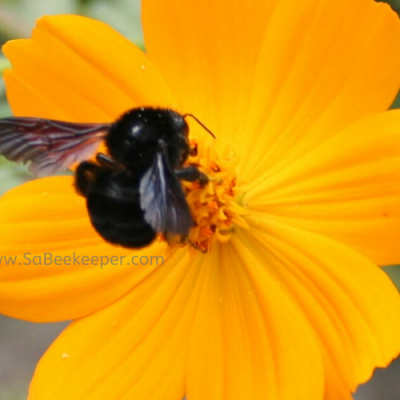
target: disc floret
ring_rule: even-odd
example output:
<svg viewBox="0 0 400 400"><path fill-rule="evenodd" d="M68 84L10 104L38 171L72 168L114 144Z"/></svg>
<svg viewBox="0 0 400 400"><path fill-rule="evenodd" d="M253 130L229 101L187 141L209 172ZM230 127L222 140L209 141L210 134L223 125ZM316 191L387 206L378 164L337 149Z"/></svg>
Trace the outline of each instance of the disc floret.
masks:
<svg viewBox="0 0 400 400"><path fill-rule="evenodd" d="M207 139L195 139L191 140L193 151L188 160L188 164L196 166L209 177L209 182L202 186L197 182L191 183L185 182L186 197L195 223L189 234L188 242L195 248L203 252L210 251L213 241L228 242L237 226L248 229L248 223L241 217L248 213L237 201L242 195L237 185L236 167L240 159L232 148L226 148L218 154L215 142Z"/></svg>

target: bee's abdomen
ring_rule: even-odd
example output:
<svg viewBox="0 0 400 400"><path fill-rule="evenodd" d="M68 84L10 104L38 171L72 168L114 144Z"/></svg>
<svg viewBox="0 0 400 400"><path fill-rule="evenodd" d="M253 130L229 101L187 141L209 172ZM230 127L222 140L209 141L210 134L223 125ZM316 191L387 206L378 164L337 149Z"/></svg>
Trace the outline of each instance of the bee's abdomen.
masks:
<svg viewBox="0 0 400 400"><path fill-rule="evenodd" d="M108 242L126 247L139 248L149 245L156 238L156 233L149 224L145 221L143 211L140 206L140 197L137 179L132 178L127 174L123 172L116 174L105 174L92 185L87 195L87 206L92 224L97 232Z"/></svg>

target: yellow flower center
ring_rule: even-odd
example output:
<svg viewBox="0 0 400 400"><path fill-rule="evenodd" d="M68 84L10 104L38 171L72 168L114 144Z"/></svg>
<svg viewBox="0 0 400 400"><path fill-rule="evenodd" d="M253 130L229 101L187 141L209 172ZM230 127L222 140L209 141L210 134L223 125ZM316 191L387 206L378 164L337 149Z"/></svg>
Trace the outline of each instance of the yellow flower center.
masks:
<svg viewBox="0 0 400 400"><path fill-rule="evenodd" d="M189 232L188 243L201 252L206 252L210 250L214 241L227 242L231 237L236 225L244 228L248 228L247 222L241 217L247 213L238 203L242 195L237 186L236 168L239 158L233 148L227 148L219 155L216 150L215 141L209 138L191 139L193 151L186 164L196 166L209 177L209 182L202 187L198 182L183 182L186 193L186 198L196 225Z"/></svg>

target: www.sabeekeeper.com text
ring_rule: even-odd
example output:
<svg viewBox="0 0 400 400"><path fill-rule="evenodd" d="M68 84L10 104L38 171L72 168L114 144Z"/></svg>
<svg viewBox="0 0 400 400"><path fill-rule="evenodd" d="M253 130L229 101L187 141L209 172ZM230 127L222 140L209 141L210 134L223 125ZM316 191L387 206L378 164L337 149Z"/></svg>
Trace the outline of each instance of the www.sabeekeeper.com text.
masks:
<svg viewBox="0 0 400 400"><path fill-rule="evenodd" d="M164 256L147 256L143 255L123 256L92 256L76 255L75 252L70 255L54 255L51 253L44 253L40 255L29 253L25 253L20 256L0 256L0 264L2 263L6 265L40 266L53 265L59 266L63 265L72 266L100 266L101 268L109 266L128 265L164 265Z"/></svg>

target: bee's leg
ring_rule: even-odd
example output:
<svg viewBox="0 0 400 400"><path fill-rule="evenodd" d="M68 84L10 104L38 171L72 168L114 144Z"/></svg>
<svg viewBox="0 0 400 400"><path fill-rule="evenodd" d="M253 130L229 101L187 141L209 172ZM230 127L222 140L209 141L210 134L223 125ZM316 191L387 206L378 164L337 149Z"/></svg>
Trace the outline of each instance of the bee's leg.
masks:
<svg viewBox="0 0 400 400"><path fill-rule="evenodd" d="M96 179L96 175L100 172L101 168L97 165L89 161L84 161L79 164L76 170L75 175L75 187L78 193L86 197L86 195L90 186Z"/></svg>
<svg viewBox="0 0 400 400"><path fill-rule="evenodd" d="M102 153L98 153L96 156L96 160L99 164L101 166L110 169L117 170L121 170L125 169L124 166L119 163L110 157Z"/></svg>
<svg viewBox="0 0 400 400"><path fill-rule="evenodd" d="M193 166L189 166L175 171L177 178L181 180L185 180L191 182L197 181L199 182L201 186L203 186L208 183L209 180L207 175L201 172L197 167Z"/></svg>

